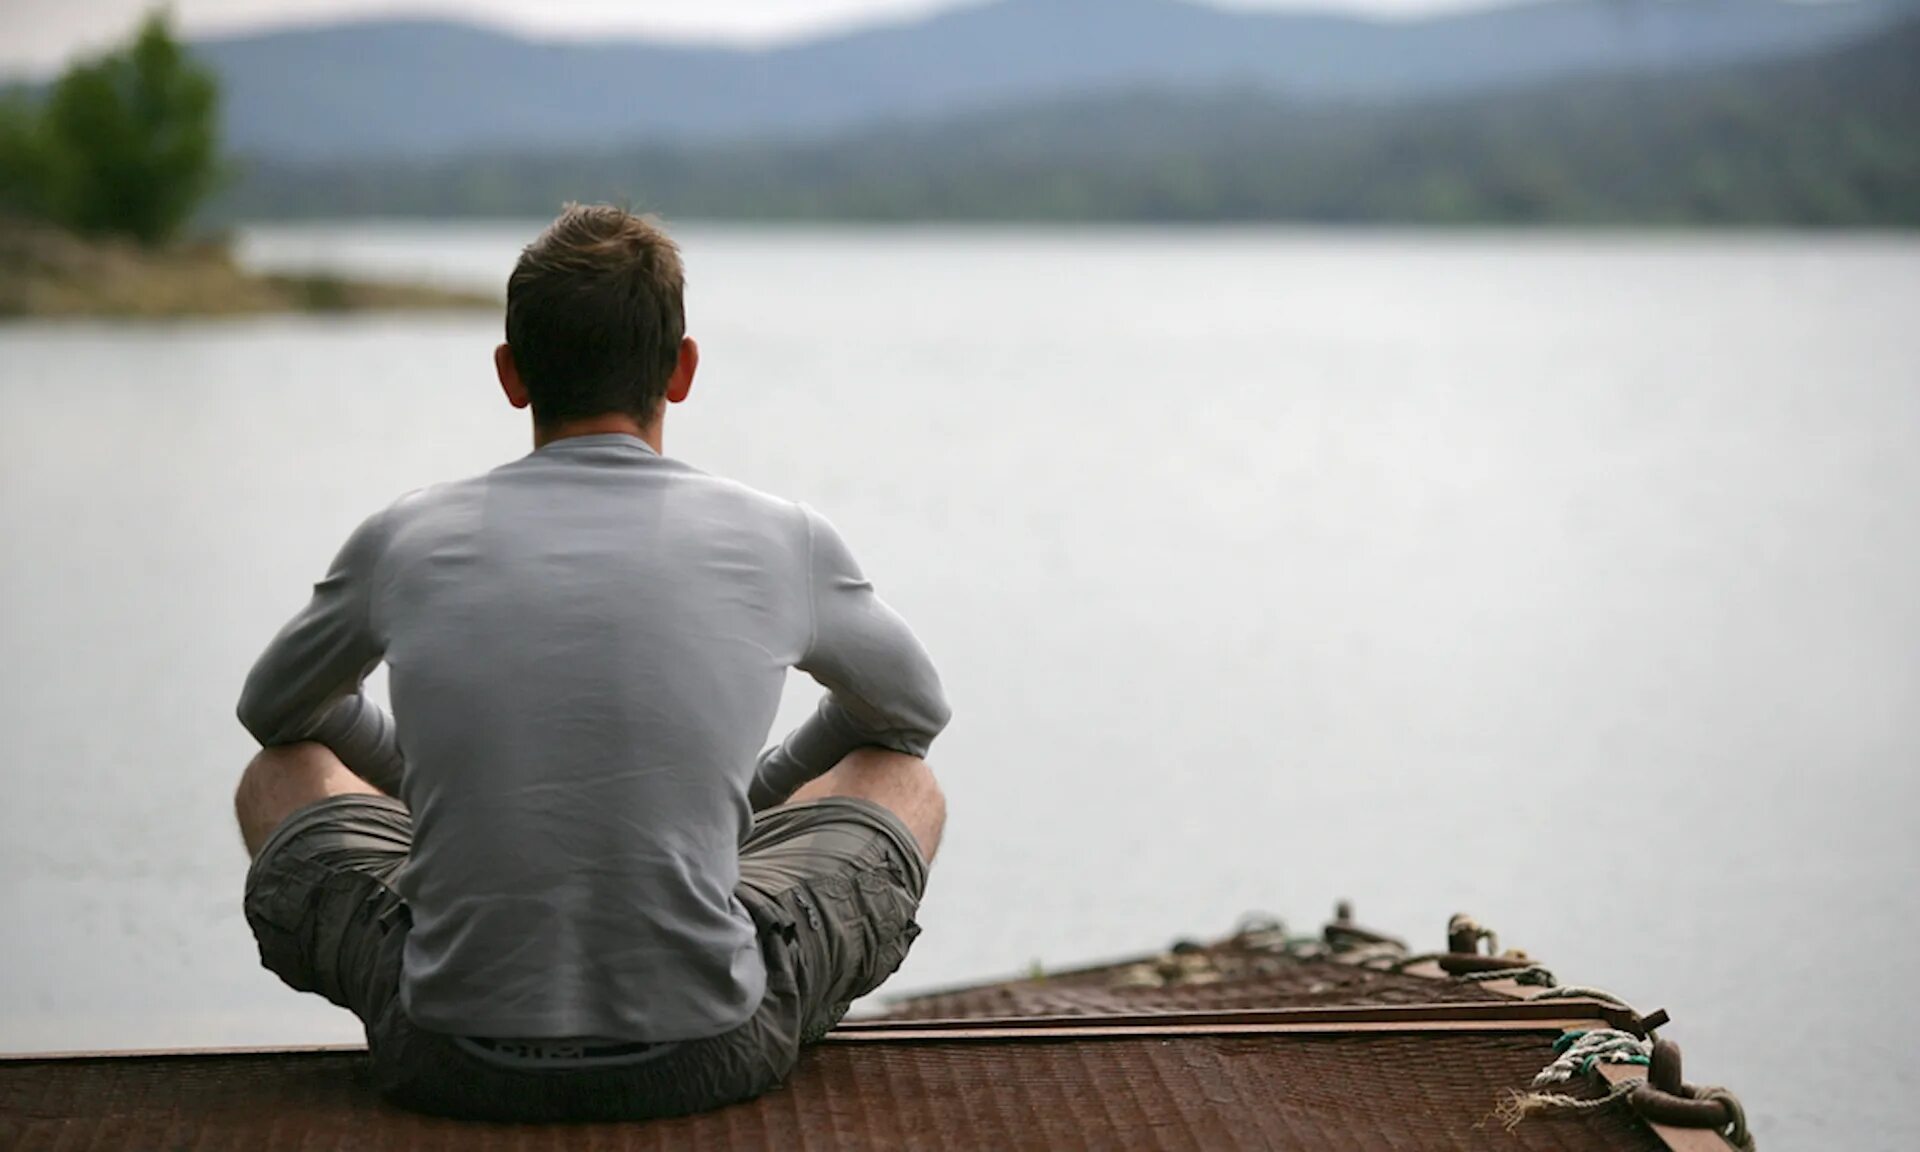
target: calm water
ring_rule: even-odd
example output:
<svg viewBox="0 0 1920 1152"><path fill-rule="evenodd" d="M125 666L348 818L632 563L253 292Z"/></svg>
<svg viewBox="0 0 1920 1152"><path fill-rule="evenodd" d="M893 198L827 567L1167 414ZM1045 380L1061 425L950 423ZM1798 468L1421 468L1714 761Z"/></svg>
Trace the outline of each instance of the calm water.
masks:
<svg viewBox="0 0 1920 1152"><path fill-rule="evenodd" d="M1768 1148L1906 1148L1919 1139L1912 960L1920 946L1920 325L1920 243L1907 239L1423 237L1301 233L763 233L688 229L692 312L706 354L695 398L669 421L668 452L826 509L940 660L960 716L937 750L954 824L900 989L1158 946L1268 908L1310 929L1345 895L1368 921L1437 948L1448 913L1467 908L1560 971L1673 1014L1692 1078L1740 1089ZM245 862L229 819L230 788L251 747L230 713L245 668L361 516L407 489L517 456L528 435L489 380L497 318L478 316L0 327L0 784L0 1048L29 1049L351 1039L352 1020L258 971L236 902ZM499 284L528 226L254 233L253 257ZM809 703L796 683L783 724Z"/></svg>

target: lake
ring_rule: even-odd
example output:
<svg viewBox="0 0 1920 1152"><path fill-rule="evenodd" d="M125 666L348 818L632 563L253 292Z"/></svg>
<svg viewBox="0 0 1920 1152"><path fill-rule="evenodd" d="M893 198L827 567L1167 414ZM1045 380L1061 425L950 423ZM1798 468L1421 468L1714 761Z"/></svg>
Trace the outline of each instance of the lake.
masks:
<svg viewBox="0 0 1920 1152"><path fill-rule="evenodd" d="M685 228L691 326L705 353L693 398L668 420L667 453L822 508L940 662L958 717L933 758L950 791L952 826L898 991L1157 948L1268 909L1311 931L1347 896L1365 921L1438 949L1448 914L1467 909L1562 975L1672 1013L1691 1079L1735 1087L1767 1148L1907 1148L1920 1141L1919 1002L1910 985L1920 928L1920 248L1916 238L1261 231L783 230ZM0 808L0 1049L348 1041L354 1021L260 971L237 902L246 862L230 817L231 788L252 747L231 713L245 670L359 519L404 491L525 453L529 432L490 378L496 314L0 326L0 767L9 801ZM244 237L252 261L498 286L535 223L259 229ZM799 719L812 689L794 683L780 724Z"/></svg>

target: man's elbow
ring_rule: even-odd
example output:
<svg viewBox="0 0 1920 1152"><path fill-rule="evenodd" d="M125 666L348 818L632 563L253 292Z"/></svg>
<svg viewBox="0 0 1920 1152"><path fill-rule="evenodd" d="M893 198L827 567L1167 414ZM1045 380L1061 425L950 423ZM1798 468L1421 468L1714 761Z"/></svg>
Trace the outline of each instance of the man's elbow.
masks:
<svg viewBox="0 0 1920 1152"><path fill-rule="evenodd" d="M932 679L915 692L911 709L912 748L904 750L924 759L932 743L951 723L952 708L938 680Z"/></svg>
<svg viewBox="0 0 1920 1152"><path fill-rule="evenodd" d="M951 722L953 713L950 703L943 692L936 689L927 704L929 740L941 734Z"/></svg>
<svg viewBox="0 0 1920 1152"><path fill-rule="evenodd" d="M236 716L241 725L264 747L280 742L277 723L269 697L259 677L250 675L244 685L235 709Z"/></svg>

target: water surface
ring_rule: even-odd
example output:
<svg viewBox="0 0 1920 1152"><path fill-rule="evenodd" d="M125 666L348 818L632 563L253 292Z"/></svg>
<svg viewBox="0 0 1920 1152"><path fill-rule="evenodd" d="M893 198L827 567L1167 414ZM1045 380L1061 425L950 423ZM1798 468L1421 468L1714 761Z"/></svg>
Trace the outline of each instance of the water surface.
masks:
<svg viewBox="0 0 1920 1152"><path fill-rule="evenodd" d="M1920 1136L1912 1052L1920 1011L1905 974L1920 942L1920 721L1920 245L1910 240L1195 232L688 231L690 311L705 357L694 396L668 423L668 453L826 510L940 661L959 715L935 757L951 793L952 827L899 990L1155 947L1266 908L1310 929L1345 895L1368 921L1437 948L1448 913L1467 908L1563 974L1673 1013L1692 1078L1740 1089L1769 1148L1909 1148ZM231 709L247 665L360 517L409 489L523 453L528 435L489 377L497 315L0 326L0 773L0 1049L342 1041L354 1022L258 970L237 904L245 863L229 814L231 787L251 748ZM268 230L249 235L251 258L498 285L531 225ZM781 722L797 720L811 693L795 683Z"/></svg>

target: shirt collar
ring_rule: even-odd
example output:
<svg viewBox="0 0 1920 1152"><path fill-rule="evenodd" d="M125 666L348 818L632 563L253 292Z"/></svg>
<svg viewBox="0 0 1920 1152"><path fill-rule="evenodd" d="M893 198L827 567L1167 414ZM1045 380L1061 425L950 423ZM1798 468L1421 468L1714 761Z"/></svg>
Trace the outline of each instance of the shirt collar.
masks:
<svg viewBox="0 0 1920 1152"><path fill-rule="evenodd" d="M615 448L635 450L650 456L659 455L650 445L636 436L621 432L609 432L568 437L553 441L535 450L535 455L542 455L600 448Z"/></svg>

